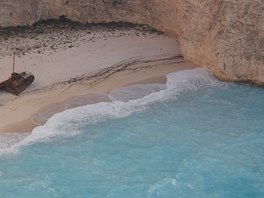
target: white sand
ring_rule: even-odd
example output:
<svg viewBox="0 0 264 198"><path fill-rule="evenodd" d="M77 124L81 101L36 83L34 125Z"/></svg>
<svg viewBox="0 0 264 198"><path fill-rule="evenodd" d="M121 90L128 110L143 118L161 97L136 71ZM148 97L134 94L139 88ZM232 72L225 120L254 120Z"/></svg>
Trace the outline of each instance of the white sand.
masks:
<svg viewBox="0 0 264 198"><path fill-rule="evenodd" d="M180 54L180 50L179 45L176 40L163 35L151 35L151 34L136 36L133 31L122 31L121 36L115 37L113 33L96 31L91 34L81 34L77 40L71 40L72 46L64 49L60 47L55 50L48 48L41 48L42 52L33 51L22 56L16 58L16 71L29 71L33 73L36 79L26 92L17 97L5 92L0 92L0 132L7 132L26 131L31 130L34 126L31 121L32 115L39 116L40 108L45 113L45 107L49 107L56 106L56 101L58 105L70 97L98 93L102 94L108 92L114 88L123 86L148 79L155 78L153 81L162 81L161 78L156 78L181 69L197 67L189 62L177 63L176 59L169 59L172 57ZM0 57L0 81L5 80L10 74L12 66L12 57L10 52L9 55ZM20 46L33 45L36 40L28 38L20 41ZM112 69L109 69L106 74L98 73L100 70L113 66L123 70L111 73ZM81 76L85 79L70 84L65 82L59 83L74 78L80 78ZM83 77L94 75L96 76L88 81ZM38 35L39 39L45 39L46 35ZM54 113L64 109L58 108ZM87 103L82 100L81 105ZM121 34L117 30L116 34ZM88 41L93 38L93 42ZM123 67L128 63L128 67Z"/></svg>
<svg viewBox="0 0 264 198"><path fill-rule="evenodd" d="M16 71L30 71L35 75L36 79L34 83L29 90L40 88L58 82L64 81L74 77L91 73L116 64L122 62L133 60L139 60L143 59L147 60L170 57L177 54L180 54L179 45L175 39L163 36L146 36L142 35L138 36L133 36L133 32L126 31L122 31L124 35L120 37L112 37L110 33L95 32L93 35L89 34L84 36L73 42L78 43L79 47L74 47L63 50L52 51L48 49L45 50L40 54L36 52L20 57L16 57ZM12 56L7 56L0 59L0 81L9 77L12 69ZM83 42L88 41L94 37L99 38L92 42ZM27 39L24 44L34 42L36 41ZM43 40L46 35L40 35L38 40ZM104 40L103 34L108 38Z"/></svg>

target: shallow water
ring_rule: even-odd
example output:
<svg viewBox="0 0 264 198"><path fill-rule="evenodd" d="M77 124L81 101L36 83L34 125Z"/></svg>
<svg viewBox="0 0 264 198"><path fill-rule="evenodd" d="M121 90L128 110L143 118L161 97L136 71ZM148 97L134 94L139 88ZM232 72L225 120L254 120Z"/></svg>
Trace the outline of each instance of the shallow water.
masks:
<svg viewBox="0 0 264 198"><path fill-rule="evenodd" d="M116 197L147 197L180 197L184 198L197 197L219 198L250 197L264 197L264 90L247 86L221 83L211 77L207 72L199 70L193 70L168 76L167 90L162 90L140 99L127 102L102 103L78 108L56 115L43 127L37 128L32 135L10 149L9 153L0 156L0 197L87 197L91 198Z"/></svg>

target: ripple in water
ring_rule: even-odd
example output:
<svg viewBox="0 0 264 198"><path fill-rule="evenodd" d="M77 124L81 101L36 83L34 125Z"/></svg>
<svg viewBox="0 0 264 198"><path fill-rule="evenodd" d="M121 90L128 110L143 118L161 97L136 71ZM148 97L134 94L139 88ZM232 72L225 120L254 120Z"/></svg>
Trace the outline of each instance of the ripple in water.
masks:
<svg viewBox="0 0 264 198"><path fill-rule="evenodd" d="M197 69L196 70L184 71L168 75L167 88L138 99L125 102L118 99L110 104L106 102L65 111L52 117L45 126L36 128L31 136L14 145L12 149L17 154L5 154L0 157L0 197L91 197L95 198L108 197L148 197L152 198L157 197L201 197L205 198L264 197L264 102L264 93L263 89L233 84L220 83L209 75L205 70Z"/></svg>

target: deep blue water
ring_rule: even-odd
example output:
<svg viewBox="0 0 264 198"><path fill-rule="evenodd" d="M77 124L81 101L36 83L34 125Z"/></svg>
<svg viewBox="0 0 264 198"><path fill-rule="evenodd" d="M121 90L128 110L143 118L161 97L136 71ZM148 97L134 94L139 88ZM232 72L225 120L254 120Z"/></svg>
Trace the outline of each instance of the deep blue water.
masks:
<svg viewBox="0 0 264 198"><path fill-rule="evenodd" d="M205 83L198 82L193 80L184 91L174 90L167 91L162 97L152 96L160 99L149 102L151 99L137 101L132 104L115 102L115 104L105 103L95 107L81 108L70 111L64 113L64 119L57 117L51 119L50 124L35 130L36 138L26 141L29 145L17 147L18 153L11 153L0 156L0 197L40 197L56 197L119 198L153 198L157 197L176 198L264 198L264 89L241 85L221 83L211 79ZM37 133L56 134L45 138ZM210 86L213 80L215 85Z"/></svg>

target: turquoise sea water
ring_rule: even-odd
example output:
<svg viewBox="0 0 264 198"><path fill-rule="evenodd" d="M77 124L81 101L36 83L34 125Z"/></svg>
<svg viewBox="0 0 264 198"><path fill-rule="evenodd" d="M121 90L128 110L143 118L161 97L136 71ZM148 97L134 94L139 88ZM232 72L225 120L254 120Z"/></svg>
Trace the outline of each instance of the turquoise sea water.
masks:
<svg viewBox="0 0 264 198"><path fill-rule="evenodd" d="M125 102L101 103L78 108L66 111L51 118L45 126L34 129L33 134L21 142L2 152L0 159L0 197L47 197L128 198L154 198L158 197L171 198L229 198L264 197L264 89L241 85L222 83L216 80L203 69L190 70L168 75L167 87L140 99Z"/></svg>

